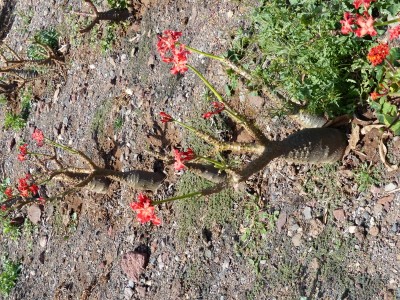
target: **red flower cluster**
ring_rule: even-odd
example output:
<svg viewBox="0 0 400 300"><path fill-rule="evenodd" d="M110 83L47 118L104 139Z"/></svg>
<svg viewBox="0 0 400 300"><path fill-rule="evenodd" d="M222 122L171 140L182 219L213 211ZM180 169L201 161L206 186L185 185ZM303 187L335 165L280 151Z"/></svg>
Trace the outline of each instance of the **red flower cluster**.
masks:
<svg viewBox="0 0 400 300"><path fill-rule="evenodd" d="M185 168L185 165L182 163L185 161L189 161L194 159L195 158L195 154L191 148L188 148L187 151L182 151L182 152L177 149L174 149L174 154L175 160L174 167L176 171L177 171L181 170Z"/></svg>
<svg viewBox="0 0 400 300"><path fill-rule="evenodd" d="M6 211L7 209L6 205L3 204L3 206L2 204L0 209L3 211Z"/></svg>
<svg viewBox="0 0 400 300"><path fill-rule="evenodd" d="M4 191L4 193L8 198L12 198L13 194L12 188L11 187L7 187Z"/></svg>
<svg viewBox="0 0 400 300"><path fill-rule="evenodd" d="M17 157L19 161L23 161L26 160L26 155L28 154L27 145L26 143L22 145L19 148L20 152Z"/></svg>
<svg viewBox="0 0 400 300"><path fill-rule="evenodd" d="M215 109L214 111L211 111L204 114L201 116L205 119L211 118L213 115L221 113L225 108L224 104L220 102L212 102L212 104Z"/></svg>
<svg viewBox="0 0 400 300"><path fill-rule="evenodd" d="M362 4L364 8L364 10L367 10L370 6L371 2L377 1L375 0L354 0L353 4L357 10Z"/></svg>
<svg viewBox="0 0 400 300"><path fill-rule="evenodd" d="M170 30L165 30L161 36L158 36L157 50L159 51L160 55L163 59L166 57L167 52L175 48L175 44L182 35L182 34L183 33Z"/></svg>
<svg viewBox="0 0 400 300"><path fill-rule="evenodd" d="M173 67L171 69L171 74L176 74L180 73L182 74L188 70L187 65L186 67L187 61L187 55L191 53L185 49L185 44L180 44L178 49L175 44L182 35L182 33L169 30L165 30L161 36L157 36L159 40L157 44L157 49L163 61L167 63L173 63ZM172 56L166 56L169 52Z"/></svg>
<svg viewBox="0 0 400 300"><path fill-rule="evenodd" d="M374 19L369 15L366 10L363 15L358 15L360 14L353 15L349 12L344 12L344 19L339 22L342 24L341 32L344 34L348 34L354 32L357 37L362 37L366 35L374 36L378 34L377 33L374 27ZM355 23L359 28L353 28Z"/></svg>
<svg viewBox="0 0 400 300"><path fill-rule="evenodd" d="M38 146L40 147L44 145L44 137L43 132L39 129L36 128L32 134L32 138L36 141L37 145Z"/></svg>
<svg viewBox="0 0 400 300"><path fill-rule="evenodd" d="M148 222L152 222L153 225L160 225L161 223L160 219L154 214L154 206L151 205L151 200L146 196L141 193L138 196L138 202L131 202L130 206L137 214L137 218L140 223L143 224Z"/></svg>
<svg viewBox="0 0 400 300"><path fill-rule="evenodd" d="M398 25L394 27L388 30L388 31L390 35L389 39L392 40L398 38L400 35L400 25Z"/></svg>
<svg viewBox="0 0 400 300"><path fill-rule="evenodd" d="M28 182L31 178L31 175L29 174L25 174L27 175L23 178L20 178L18 181L18 189L20 193L21 196L26 198L29 197L29 191L32 195L36 195L39 189L37 185L33 184L28 184Z"/></svg>
<svg viewBox="0 0 400 300"><path fill-rule="evenodd" d="M367 58L371 63L374 66L376 66L382 63L389 53L389 46L386 44L381 44L377 46L372 48L371 48L367 56Z"/></svg>
<svg viewBox="0 0 400 300"><path fill-rule="evenodd" d="M161 120L162 123L166 123L174 120L173 119L169 114L168 114L164 112L160 112Z"/></svg>

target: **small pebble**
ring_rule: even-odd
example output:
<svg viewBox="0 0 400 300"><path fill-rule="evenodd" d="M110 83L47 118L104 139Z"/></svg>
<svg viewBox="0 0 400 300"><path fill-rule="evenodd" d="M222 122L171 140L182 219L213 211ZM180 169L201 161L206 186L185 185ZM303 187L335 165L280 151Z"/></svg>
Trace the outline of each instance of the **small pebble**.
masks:
<svg viewBox="0 0 400 300"><path fill-rule="evenodd" d="M384 189L386 193L387 192L391 191L397 188L397 185L393 183L388 183L390 184L385 185Z"/></svg>
<svg viewBox="0 0 400 300"><path fill-rule="evenodd" d="M303 210L304 219L307 220L313 219L312 218L312 212L311 207L306 206Z"/></svg>
<svg viewBox="0 0 400 300"><path fill-rule="evenodd" d="M369 233L370 235L376 237L379 233L379 228L376 226L374 226L370 228Z"/></svg>

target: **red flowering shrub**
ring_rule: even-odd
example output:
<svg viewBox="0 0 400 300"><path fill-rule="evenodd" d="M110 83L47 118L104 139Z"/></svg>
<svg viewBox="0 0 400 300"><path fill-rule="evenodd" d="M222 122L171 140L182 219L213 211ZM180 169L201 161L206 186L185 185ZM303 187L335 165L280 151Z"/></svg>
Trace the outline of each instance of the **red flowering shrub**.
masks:
<svg viewBox="0 0 400 300"><path fill-rule="evenodd" d="M367 56L367 58L371 63L374 66L376 66L382 63L388 55L390 50L388 45L386 44L381 44L377 46L372 48L371 48Z"/></svg>

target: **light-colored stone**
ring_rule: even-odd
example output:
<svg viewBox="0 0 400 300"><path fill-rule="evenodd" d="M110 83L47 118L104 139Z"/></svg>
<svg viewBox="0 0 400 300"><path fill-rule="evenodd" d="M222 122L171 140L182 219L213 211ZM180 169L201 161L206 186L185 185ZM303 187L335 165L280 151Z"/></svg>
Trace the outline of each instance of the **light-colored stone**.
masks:
<svg viewBox="0 0 400 300"><path fill-rule="evenodd" d="M292 238L292 242L295 247L299 247L301 245L302 239L302 233L299 233L295 234Z"/></svg>
<svg viewBox="0 0 400 300"><path fill-rule="evenodd" d="M387 192L391 191L397 188L397 185L393 183L388 183L390 184L385 185L384 189L386 193Z"/></svg>
<svg viewBox="0 0 400 300"><path fill-rule="evenodd" d="M376 226L374 226L369 229L369 234L372 236L376 237L379 233L380 232L378 227Z"/></svg>
<svg viewBox="0 0 400 300"><path fill-rule="evenodd" d="M333 211L333 214L335 218L337 221L341 222L345 221L346 217L345 219L345 213L343 209L337 209Z"/></svg>
<svg viewBox="0 0 400 300"><path fill-rule="evenodd" d="M357 226L349 226L348 230L350 234L354 234L357 230Z"/></svg>
<svg viewBox="0 0 400 300"><path fill-rule="evenodd" d="M303 210L303 215L305 220L309 220L312 219L312 211L311 207L306 206Z"/></svg>

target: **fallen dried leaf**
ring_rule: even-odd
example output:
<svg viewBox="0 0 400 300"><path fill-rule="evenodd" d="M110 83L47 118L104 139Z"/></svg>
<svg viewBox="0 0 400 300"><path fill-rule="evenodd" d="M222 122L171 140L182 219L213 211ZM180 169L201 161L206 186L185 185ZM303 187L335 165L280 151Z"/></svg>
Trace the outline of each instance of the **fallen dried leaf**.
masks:
<svg viewBox="0 0 400 300"><path fill-rule="evenodd" d="M393 201L394 197L394 195L392 194L390 195L389 195L379 199L377 202L379 204L383 205L384 209L387 211L388 211L390 207L390 203Z"/></svg>
<svg viewBox="0 0 400 300"><path fill-rule="evenodd" d="M387 152L387 148L384 143L384 142L388 136L387 134L383 134L381 137L379 145L379 153L381 161L383 162L387 170L390 172L394 171L398 169L398 167L397 165L393 165L387 162L386 158Z"/></svg>
<svg viewBox="0 0 400 300"><path fill-rule="evenodd" d="M344 156L348 155L352 149L353 150L357 148L356 147L360 139L360 128L358 125L354 125L349 139L349 143L345 150Z"/></svg>
<svg viewBox="0 0 400 300"><path fill-rule="evenodd" d="M365 135L372 130L375 129L385 128L386 127L385 125L377 124L372 124L374 125L369 125L362 128L361 130L361 134L364 135Z"/></svg>

